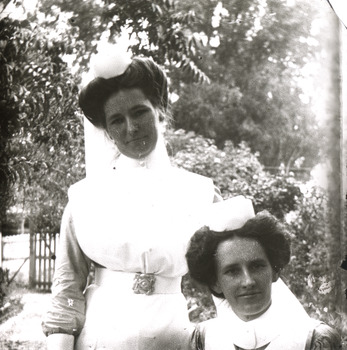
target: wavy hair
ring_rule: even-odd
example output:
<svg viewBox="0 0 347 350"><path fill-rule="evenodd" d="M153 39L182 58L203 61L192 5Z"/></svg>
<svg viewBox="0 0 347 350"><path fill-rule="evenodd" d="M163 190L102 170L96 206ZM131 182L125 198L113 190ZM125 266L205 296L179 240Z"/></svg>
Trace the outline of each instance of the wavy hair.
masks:
<svg viewBox="0 0 347 350"><path fill-rule="evenodd" d="M259 242L263 248L274 272L279 273L290 262L290 241L288 233L280 222L272 215L268 211L263 211L247 221L244 226L238 229L229 231L217 232L211 230L206 225L200 229L192 236L186 255L190 275L193 279L202 284L207 286L214 295L218 297L225 297L217 293L211 288L217 281L217 273L216 254L219 244L234 237L253 239Z"/></svg>
<svg viewBox="0 0 347 350"><path fill-rule="evenodd" d="M104 106L110 95L116 93L122 89L139 88L153 105L160 111L160 119L169 118L168 107L168 82L167 77L163 69L150 58L135 57L124 73L118 76L107 79L99 77L94 79L85 87L81 91L79 95L79 105L88 120L95 126L99 128L106 129L106 124L104 112Z"/></svg>

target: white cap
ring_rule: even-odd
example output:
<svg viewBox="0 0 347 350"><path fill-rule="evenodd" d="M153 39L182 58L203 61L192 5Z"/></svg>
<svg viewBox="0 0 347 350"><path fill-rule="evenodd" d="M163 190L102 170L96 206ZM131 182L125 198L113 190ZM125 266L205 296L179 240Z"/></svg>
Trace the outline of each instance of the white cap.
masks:
<svg viewBox="0 0 347 350"><path fill-rule="evenodd" d="M211 230L219 232L241 228L247 221L255 216L253 205L251 200L243 196L236 196L223 201L214 203L209 207L208 212L204 221L204 225L208 226Z"/></svg>
<svg viewBox="0 0 347 350"><path fill-rule="evenodd" d="M99 53L92 56L90 63L94 78L100 77L106 79L118 76L124 73L127 68L128 68L132 61L131 57L129 52L125 50L122 46L116 44L112 45L110 44L102 48Z"/></svg>

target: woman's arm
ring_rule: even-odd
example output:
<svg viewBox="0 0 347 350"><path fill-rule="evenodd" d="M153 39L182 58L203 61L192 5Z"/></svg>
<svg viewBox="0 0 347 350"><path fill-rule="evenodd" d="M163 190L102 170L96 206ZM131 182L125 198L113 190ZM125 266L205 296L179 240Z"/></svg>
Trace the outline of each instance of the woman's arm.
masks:
<svg viewBox="0 0 347 350"><path fill-rule="evenodd" d="M204 350L205 348L205 331L203 327L199 324L196 324L195 327L192 332L190 339L190 350Z"/></svg>
<svg viewBox="0 0 347 350"><path fill-rule="evenodd" d="M310 347L307 349L312 350L336 350L341 349L341 338L337 331L324 323L319 323L313 331L312 339Z"/></svg>
<svg viewBox="0 0 347 350"><path fill-rule="evenodd" d="M84 324L85 318L85 303L84 292L87 282L90 266L90 259L84 254L79 245L76 236L73 221L69 205L68 205L64 212L62 220L59 245L52 289L52 297L51 304L42 322L43 331L48 337L47 342L48 346L48 350L59 349L69 349L69 344L73 343L74 336L79 334ZM67 344L64 348L62 344Z"/></svg>

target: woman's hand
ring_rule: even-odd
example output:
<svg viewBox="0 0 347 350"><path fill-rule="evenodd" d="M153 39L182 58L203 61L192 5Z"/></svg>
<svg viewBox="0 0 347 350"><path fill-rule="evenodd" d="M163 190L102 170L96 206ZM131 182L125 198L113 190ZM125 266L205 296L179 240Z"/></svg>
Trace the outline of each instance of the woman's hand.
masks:
<svg viewBox="0 0 347 350"><path fill-rule="evenodd" d="M73 335L58 333L54 333L56 334L52 334L47 337L47 350L63 350L61 349L68 350L73 350L74 348L74 337Z"/></svg>

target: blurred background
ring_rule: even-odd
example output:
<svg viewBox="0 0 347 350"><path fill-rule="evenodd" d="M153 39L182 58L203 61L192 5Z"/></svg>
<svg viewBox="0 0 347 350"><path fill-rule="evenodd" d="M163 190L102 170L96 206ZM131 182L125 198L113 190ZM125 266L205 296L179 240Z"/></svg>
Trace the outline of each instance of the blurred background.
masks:
<svg viewBox="0 0 347 350"><path fill-rule="evenodd" d="M346 333L347 315L346 290L347 258L345 224L345 142L343 138L346 116L346 28L326 0L153 0L59 0L15 1L3 0L0 4L0 177L1 284L0 306L5 305L10 285L20 285L43 291L50 291L61 215L66 204L68 187L85 176L85 151L84 120L78 105L78 92L89 70L90 56L113 43L124 45L132 54L150 56L165 68L169 77L173 120L166 130L169 151L173 164L212 178L221 191L224 198L239 194L252 198L257 212L266 208L289 226L293 243L291 264L284 273L285 280L312 317L318 318ZM192 322L215 316L209 294L197 286L186 276L182 287L188 300Z"/></svg>

